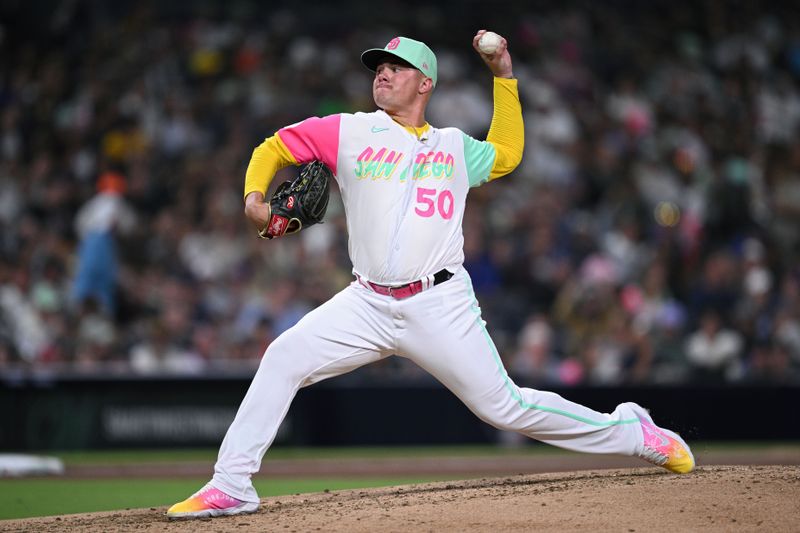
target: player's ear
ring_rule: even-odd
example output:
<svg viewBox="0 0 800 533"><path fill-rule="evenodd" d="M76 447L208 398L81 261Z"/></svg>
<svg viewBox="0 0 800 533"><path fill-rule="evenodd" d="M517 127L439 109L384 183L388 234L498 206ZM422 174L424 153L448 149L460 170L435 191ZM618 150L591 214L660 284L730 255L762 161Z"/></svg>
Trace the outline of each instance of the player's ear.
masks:
<svg viewBox="0 0 800 533"><path fill-rule="evenodd" d="M433 89L433 82L431 78L425 77L421 80L419 87L419 94L425 94L431 92Z"/></svg>

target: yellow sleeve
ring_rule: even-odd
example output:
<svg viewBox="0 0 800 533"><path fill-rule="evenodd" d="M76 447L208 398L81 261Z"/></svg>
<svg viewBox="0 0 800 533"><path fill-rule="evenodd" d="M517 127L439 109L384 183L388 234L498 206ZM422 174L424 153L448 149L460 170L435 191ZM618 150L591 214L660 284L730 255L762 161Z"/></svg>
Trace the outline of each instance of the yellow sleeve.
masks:
<svg viewBox="0 0 800 533"><path fill-rule="evenodd" d="M257 191L265 195L275 174L280 169L292 165L298 164L278 135L274 135L265 140L262 144L255 148L252 155L246 172L244 192L244 198L251 192Z"/></svg>
<svg viewBox="0 0 800 533"><path fill-rule="evenodd" d="M492 180L507 174L514 170L521 163L524 147L524 127L521 106L519 99L517 79L495 78L494 79L494 109L492 122L486 140L494 146L496 151L496 158L488 179Z"/></svg>

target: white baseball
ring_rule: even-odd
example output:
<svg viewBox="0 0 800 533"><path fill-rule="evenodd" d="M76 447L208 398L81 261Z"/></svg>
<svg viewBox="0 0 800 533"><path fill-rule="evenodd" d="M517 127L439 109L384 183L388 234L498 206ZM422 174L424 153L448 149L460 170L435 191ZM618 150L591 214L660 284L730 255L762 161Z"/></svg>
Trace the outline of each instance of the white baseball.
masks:
<svg viewBox="0 0 800 533"><path fill-rule="evenodd" d="M501 37L497 34L491 31L487 31L479 38L478 46L481 52L488 55L494 54L499 47L501 43Z"/></svg>

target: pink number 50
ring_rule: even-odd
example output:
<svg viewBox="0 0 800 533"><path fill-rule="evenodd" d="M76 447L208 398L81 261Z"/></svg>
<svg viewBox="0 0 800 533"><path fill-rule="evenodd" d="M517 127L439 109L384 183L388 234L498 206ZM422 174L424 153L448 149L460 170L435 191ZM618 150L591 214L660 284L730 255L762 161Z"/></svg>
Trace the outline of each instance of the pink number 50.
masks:
<svg viewBox="0 0 800 533"><path fill-rule="evenodd" d="M416 206L415 211L419 216L427 218L433 216L437 209L440 215L443 219L448 220L452 217L454 210L454 198L452 194L449 190L442 190L437 197L437 189L432 189L419 187L417 190L417 203L423 205L424 209Z"/></svg>

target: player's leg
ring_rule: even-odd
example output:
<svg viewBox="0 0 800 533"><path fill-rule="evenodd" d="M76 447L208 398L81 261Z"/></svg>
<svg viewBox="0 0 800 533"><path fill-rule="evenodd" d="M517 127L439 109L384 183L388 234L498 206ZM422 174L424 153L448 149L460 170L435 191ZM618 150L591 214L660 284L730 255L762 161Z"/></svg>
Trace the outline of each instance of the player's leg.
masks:
<svg viewBox="0 0 800 533"><path fill-rule="evenodd" d="M611 414L601 413L550 392L518 387L509 377L481 318L468 275L462 271L451 280L408 300L410 308L402 313L408 317L407 332L399 341L402 352L428 371L452 391L481 419L501 429L516 431L534 439L575 451L595 453L613 453L627 455L642 455L644 448L642 413L635 404L620 404Z"/></svg>
<svg viewBox="0 0 800 533"><path fill-rule="evenodd" d="M369 299L369 293L352 285L304 317L301 321L276 339L267 349L245 397L222 443L215 467L215 474L207 489L221 491L223 495L252 504L251 512L257 507L258 497L251 483L251 475L259 471L262 457L274 439L281 422L284 418L298 389L324 379L342 374L368 363L390 355L391 330L388 318ZM197 501L193 504L186 500L186 506L167 512L170 517L198 516L188 508L198 505L204 495L192 497Z"/></svg>

